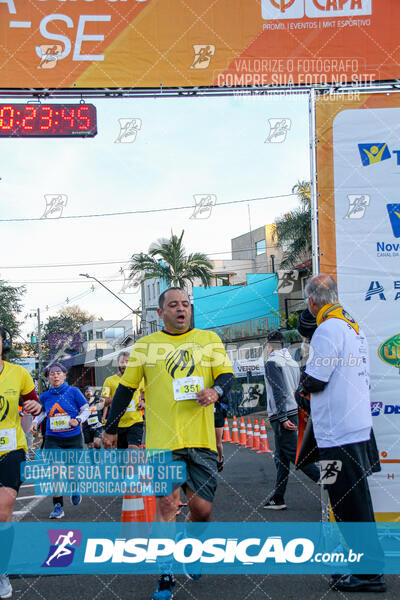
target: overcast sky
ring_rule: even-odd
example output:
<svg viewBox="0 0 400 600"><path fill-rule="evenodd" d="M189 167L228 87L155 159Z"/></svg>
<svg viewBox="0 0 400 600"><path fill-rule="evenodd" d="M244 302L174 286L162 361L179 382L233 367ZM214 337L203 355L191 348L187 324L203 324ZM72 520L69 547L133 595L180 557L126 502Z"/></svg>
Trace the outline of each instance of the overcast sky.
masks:
<svg viewBox="0 0 400 600"><path fill-rule="evenodd" d="M153 240L185 230L184 240L187 250L207 252L211 258L230 258L230 239L249 231L248 203L218 207L223 202L289 194L297 179L309 179L309 132L307 97L297 96L256 97L125 99L94 99L98 115L98 135L90 139L2 139L0 219L42 217L46 207L45 194L64 194L68 200L61 216L79 215L186 206L194 204L193 194L215 194L216 205L208 219L191 219L192 209L151 214L72 219L47 218L37 222L1 222L3 246L0 277L16 284L26 283L25 312L40 306L43 320L61 307L76 304L105 319L119 319L126 317L128 310L111 295L96 284L92 293L90 282L79 277L79 273L88 273L104 281L114 292L119 293L123 285L123 276L119 271L121 265L126 268L132 253L146 251ZM297 205L296 198L278 200L261 200L249 203L252 229L274 221L276 217ZM284 143L265 143L270 130L268 119L290 119L291 124ZM133 143L116 143L120 130L119 119L141 119L141 126ZM120 296L133 308L139 307L139 294L125 293ZM33 329L34 319L27 319L22 330L25 335ZM76 266L46 268L38 265L54 265L71 264ZM80 266L76 263L104 263L113 261L117 263ZM23 266L27 268L5 268Z"/></svg>

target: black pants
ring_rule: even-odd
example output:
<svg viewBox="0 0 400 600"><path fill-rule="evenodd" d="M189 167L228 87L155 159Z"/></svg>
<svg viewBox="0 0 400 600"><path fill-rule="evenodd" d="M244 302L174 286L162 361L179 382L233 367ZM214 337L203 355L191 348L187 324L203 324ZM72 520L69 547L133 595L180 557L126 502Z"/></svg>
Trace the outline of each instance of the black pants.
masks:
<svg viewBox="0 0 400 600"><path fill-rule="evenodd" d="M46 435L44 449L83 449L83 443L82 434L77 434L79 435L68 437L59 437L48 435ZM53 498L53 505L59 503L63 506L63 496L58 496Z"/></svg>
<svg viewBox="0 0 400 600"><path fill-rule="evenodd" d="M295 461L297 446L297 431L289 430L285 429L279 421L272 421L271 424L274 434L275 447L274 458L277 474L274 495L283 500L287 485L290 472L290 462L294 463ZM307 476L315 482L319 482L320 474L319 468L314 464L309 464L301 469ZM297 415L290 416L290 421L298 426L298 419Z"/></svg>
<svg viewBox="0 0 400 600"><path fill-rule="evenodd" d="M350 522L375 523L373 507L367 478L370 473L368 460L366 456L368 442L360 442L341 446L328 448L319 448L320 460L328 463L321 465L321 483L327 466L334 465L337 472L336 480L332 483L325 485L335 519L338 523L343 522ZM357 536L356 542L362 552L363 546L372 548L370 559L376 572L382 572L384 555L378 539L375 524L364 533L360 530ZM354 544L354 540L350 540L344 536L350 547Z"/></svg>

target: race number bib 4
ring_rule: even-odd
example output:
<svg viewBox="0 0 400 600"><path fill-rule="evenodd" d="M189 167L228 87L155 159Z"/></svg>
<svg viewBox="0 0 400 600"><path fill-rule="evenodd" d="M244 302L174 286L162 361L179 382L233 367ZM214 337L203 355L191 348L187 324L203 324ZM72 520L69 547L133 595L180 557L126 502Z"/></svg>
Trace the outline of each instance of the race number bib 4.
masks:
<svg viewBox="0 0 400 600"><path fill-rule="evenodd" d="M126 410L126 412L134 411L136 410L135 403L134 399L132 399L129 404Z"/></svg>
<svg viewBox="0 0 400 600"><path fill-rule="evenodd" d="M181 378L173 380L173 386L174 398L176 401L191 400L196 399L196 394L204 389L204 382L203 377L192 376L194 377Z"/></svg>
<svg viewBox="0 0 400 600"><path fill-rule="evenodd" d="M0 452L11 451L17 449L17 443L16 428L10 428L8 429L0 429Z"/></svg>
<svg viewBox="0 0 400 600"><path fill-rule="evenodd" d="M88 418L88 424L91 425L96 425L98 423L98 419L97 415L93 415Z"/></svg>
<svg viewBox="0 0 400 600"><path fill-rule="evenodd" d="M69 415L57 415L59 416L50 417L50 429L53 431L60 431L65 430L70 428L69 423L70 419Z"/></svg>

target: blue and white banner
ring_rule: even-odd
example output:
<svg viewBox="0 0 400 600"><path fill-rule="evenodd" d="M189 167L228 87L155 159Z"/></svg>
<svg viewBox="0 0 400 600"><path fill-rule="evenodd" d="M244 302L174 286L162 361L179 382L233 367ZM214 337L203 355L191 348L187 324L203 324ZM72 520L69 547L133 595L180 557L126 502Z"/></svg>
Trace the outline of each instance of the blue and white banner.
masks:
<svg viewBox="0 0 400 600"><path fill-rule="evenodd" d="M244 574L299 573L303 574L340 573L372 573L376 572L399 573L400 543L400 523L380 524L378 529L371 523L336 524L332 523L266 523L262 522L238 523L64 523L57 524L21 522L0 524L0 569L11 574L147 574L165 572L181 573L190 568L190 573Z"/></svg>

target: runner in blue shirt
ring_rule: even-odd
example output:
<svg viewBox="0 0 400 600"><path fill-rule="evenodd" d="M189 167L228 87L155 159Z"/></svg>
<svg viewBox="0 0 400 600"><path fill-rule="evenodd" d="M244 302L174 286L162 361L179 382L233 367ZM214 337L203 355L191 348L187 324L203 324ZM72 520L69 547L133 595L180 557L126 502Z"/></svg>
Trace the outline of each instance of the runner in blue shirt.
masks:
<svg viewBox="0 0 400 600"><path fill-rule="evenodd" d="M83 444L81 426L88 418L90 414L90 409L87 401L79 389L66 383L66 369L61 363L54 363L47 369L50 386L49 390L41 394L40 401L44 410L35 418L33 428L37 427L47 415L45 443L44 449L73 449L78 448L83 449ZM64 514L62 496L54 496L53 501L53 509L48 518L62 518ZM71 495L71 501L73 505L78 505L81 501L81 495Z"/></svg>

